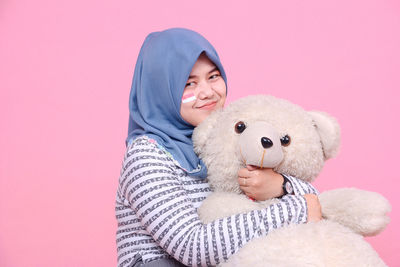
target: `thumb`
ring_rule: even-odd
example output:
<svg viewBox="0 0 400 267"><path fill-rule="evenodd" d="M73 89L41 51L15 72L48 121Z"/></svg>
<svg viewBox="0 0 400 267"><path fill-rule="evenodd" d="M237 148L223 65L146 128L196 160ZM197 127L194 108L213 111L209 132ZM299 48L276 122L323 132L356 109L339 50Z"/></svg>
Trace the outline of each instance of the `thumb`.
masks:
<svg viewBox="0 0 400 267"><path fill-rule="evenodd" d="M247 165L246 168L250 171L252 171L257 169L259 168L253 165Z"/></svg>

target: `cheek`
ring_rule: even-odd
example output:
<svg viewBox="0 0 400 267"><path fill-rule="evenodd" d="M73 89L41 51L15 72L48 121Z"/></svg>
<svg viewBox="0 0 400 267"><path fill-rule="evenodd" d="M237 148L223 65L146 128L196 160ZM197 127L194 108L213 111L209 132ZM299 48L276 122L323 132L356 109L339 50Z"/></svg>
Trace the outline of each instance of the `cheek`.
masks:
<svg viewBox="0 0 400 267"><path fill-rule="evenodd" d="M215 90L221 98L225 98L226 96L226 85L223 79L221 79L221 83L220 81L215 88Z"/></svg>
<svg viewBox="0 0 400 267"><path fill-rule="evenodd" d="M190 107L192 106L181 105L180 114L183 119L185 121L193 126L197 126L203 119L203 114L199 114L199 112L192 108Z"/></svg>
<svg viewBox="0 0 400 267"><path fill-rule="evenodd" d="M189 113L190 112L186 106L182 103L181 105L180 112L181 117L185 119L186 118L188 117Z"/></svg>

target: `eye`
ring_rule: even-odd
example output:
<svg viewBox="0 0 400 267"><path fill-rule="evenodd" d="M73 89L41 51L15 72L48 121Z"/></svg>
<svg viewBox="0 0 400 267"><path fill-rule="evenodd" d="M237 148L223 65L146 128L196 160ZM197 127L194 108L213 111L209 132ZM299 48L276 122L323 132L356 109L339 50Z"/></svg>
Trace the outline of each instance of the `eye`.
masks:
<svg viewBox="0 0 400 267"><path fill-rule="evenodd" d="M194 86L195 84L195 82L191 81L192 82L187 82L185 86L186 87L190 86Z"/></svg>
<svg viewBox="0 0 400 267"><path fill-rule="evenodd" d="M241 134L246 128L246 126L244 122L240 121L236 123L235 126L235 131L236 133Z"/></svg>
<svg viewBox="0 0 400 267"><path fill-rule="evenodd" d="M291 144L291 140L290 136L286 135L280 139L282 146L289 146L290 142Z"/></svg>
<svg viewBox="0 0 400 267"><path fill-rule="evenodd" d="M218 73L216 74L214 74L209 77L210 80L213 80L218 78L219 76L220 78L220 74Z"/></svg>

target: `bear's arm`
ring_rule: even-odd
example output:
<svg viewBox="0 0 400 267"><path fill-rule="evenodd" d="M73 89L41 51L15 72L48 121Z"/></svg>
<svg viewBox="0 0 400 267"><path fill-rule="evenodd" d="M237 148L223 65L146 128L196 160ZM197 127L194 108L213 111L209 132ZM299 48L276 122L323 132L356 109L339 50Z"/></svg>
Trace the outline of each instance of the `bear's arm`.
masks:
<svg viewBox="0 0 400 267"><path fill-rule="evenodd" d="M215 220L233 215L238 214L249 212L253 210L260 210L265 208L266 206L259 202L253 201L248 198L243 194L240 194L228 192L213 192L204 200L198 210L200 218L203 223L209 223Z"/></svg>
<svg viewBox="0 0 400 267"><path fill-rule="evenodd" d="M381 195L377 193L351 188L343 188L323 192L318 196L321 204L323 217L327 219L335 221L350 228L355 232L364 236L369 236L377 234L384 229L389 222L389 218L387 214L391 209L389 202Z"/></svg>

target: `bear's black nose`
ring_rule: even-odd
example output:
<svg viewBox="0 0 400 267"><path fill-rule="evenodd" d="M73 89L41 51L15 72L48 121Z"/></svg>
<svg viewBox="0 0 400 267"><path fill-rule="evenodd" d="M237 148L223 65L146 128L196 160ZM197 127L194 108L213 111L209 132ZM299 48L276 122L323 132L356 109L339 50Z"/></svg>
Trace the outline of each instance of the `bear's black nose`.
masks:
<svg viewBox="0 0 400 267"><path fill-rule="evenodd" d="M263 147L267 149L268 148L269 148L273 146L273 144L272 140L266 137L262 137L261 139L261 143Z"/></svg>

